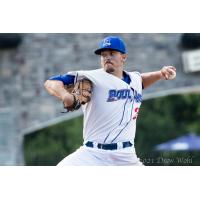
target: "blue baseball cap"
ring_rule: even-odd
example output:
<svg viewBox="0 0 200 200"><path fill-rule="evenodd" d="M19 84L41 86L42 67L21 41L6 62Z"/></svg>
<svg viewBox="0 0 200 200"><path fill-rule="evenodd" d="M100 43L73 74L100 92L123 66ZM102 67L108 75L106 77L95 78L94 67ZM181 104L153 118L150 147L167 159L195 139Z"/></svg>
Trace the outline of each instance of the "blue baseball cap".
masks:
<svg viewBox="0 0 200 200"><path fill-rule="evenodd" d="M98 55L100 55L102 51L107 50L113 50L123 53L121 54L126 54L126 50L125 45L123 41L120 37L114 36L109 36L105 38L100 42L99 46L99 50L98 48L94 53Z"/></svg>

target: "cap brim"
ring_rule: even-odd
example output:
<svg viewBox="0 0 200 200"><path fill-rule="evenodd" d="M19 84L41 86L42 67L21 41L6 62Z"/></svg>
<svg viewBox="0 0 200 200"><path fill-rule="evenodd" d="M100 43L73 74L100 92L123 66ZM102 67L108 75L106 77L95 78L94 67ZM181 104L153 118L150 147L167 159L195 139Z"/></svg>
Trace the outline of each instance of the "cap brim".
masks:
<svg viewBox="0 0 200 200"><path fill-rule="evenodd" d="M101 55L101 51L102 52L106 50L110 50L117 51L123 54L124 54L126 53L118 50L119 49L107 48L99 48L101 49L97 49L94 53L97 55Z"/></svg>

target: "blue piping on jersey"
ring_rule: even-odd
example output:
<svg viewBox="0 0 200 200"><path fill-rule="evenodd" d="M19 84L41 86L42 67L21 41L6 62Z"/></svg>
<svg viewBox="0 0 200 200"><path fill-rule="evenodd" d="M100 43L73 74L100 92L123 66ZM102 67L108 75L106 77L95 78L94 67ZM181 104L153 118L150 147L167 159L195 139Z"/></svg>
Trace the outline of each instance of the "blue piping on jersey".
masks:
<svg viewBox="0 0 200 200"><path fill-rule="evenodd" d="M131 80L129 75L125 72L123 70L123 79L122 80L128 84L130 85ZM140 73L139 72L135 72L136 74L142 78ZM142 84L142 91L144 88L144 86L142 81L141 80Z"/></svg>
<svg viewBox="0 0 200 200"><path fill-rule="evenodd" d="M125 107L127 103L128 99L128 97L124 105L123 113L122 118L119 125L121 125L122 122L124 117Z"/></svg>
<svg viewBox="0 0 200 200"><path fill-rule="evenodd" d="M107 139L113 130L114 130L120 125L121 125L122 122L124 117L125 107L128 100L128 97L124 105L123 113L122 118L119 125L109 132L105 139L104 138L104 143L105 143ZM123 79L122 80L128 84L130 84L131 80L129 75L123 71ZM133 96L134 94L134 89L130 88L133 90Z"/></svg>
<svg viewBox="0 0 200 200"><path fill-rule="evenodd" d="M144 88L143 82L142 81L142 91Z"/></svg>
<svg viewBox="0 0 200 200"><path fill-rule="evenodd" d="M117 128L115 127L114 129L110 131L104 140L103 144L104 143L105 143L107 139L113 130Z"/></svg>
<svg viewBox="0 0 200 200"><path fill-rule="evenodd" d="M122 80L128 84L130 84L131 80L129 75L123 71L123 79Z"/></svg>
<svg viewBox="0 0 200 200"><path fill-rule="evenodd" d="M121 123L123 121L125 108L126 104L127 104L128 98L127 99L124 105L123 113L122 118L119 125L117 125L117 127L116 127L109 132L109 133L104 140L104 144L105 143L107 139L113 130L116 129Z"/></svg>
<svg viewBox="0 0 200 200"><path fill-rule="evenodd" d="M128 97L126 101L127 102L125 102L123 110L123 114L120 122L118 126L117 124L117 127L116 127L109 132L109 133L104 140L104 144L105 143L107 139L113 130L115 129L120 125L121 125L122 122L124 117L125 108L128 101Z"/></svg>
<svg viewBox="0 0 200 200"><path fill-rule="evenodd" d="M126 124L124 127L116 136L111 142L112 143L121 133L130 122L132 119L132 114L133 110L134 100L132 106L131 110L131 114L130 119Z"/></svg>

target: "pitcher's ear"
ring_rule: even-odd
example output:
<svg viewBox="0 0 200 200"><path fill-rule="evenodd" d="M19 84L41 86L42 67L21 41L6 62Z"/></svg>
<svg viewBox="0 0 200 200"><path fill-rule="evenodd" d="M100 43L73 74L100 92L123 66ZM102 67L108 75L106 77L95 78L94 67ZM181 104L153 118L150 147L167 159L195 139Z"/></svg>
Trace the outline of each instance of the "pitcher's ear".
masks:
<svg viewBox="0 0 200 200"><path fill-rule="evenodd" d="M124 54L123 57L123 61L126 61L127 57L128 57L127 54Z"/></svg>

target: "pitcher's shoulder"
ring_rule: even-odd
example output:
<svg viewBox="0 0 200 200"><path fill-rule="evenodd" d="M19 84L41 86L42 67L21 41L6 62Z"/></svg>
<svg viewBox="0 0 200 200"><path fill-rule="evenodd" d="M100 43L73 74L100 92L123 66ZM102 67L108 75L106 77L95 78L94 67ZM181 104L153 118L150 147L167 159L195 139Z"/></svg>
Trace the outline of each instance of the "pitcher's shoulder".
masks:
<svg viewBox="0 0 200 200"><path fill-rule="evenodd" d="M141 73L138 71L134 71L130 72L127 72L128 74L132 76L136 76L141 77Z"/></svg>

